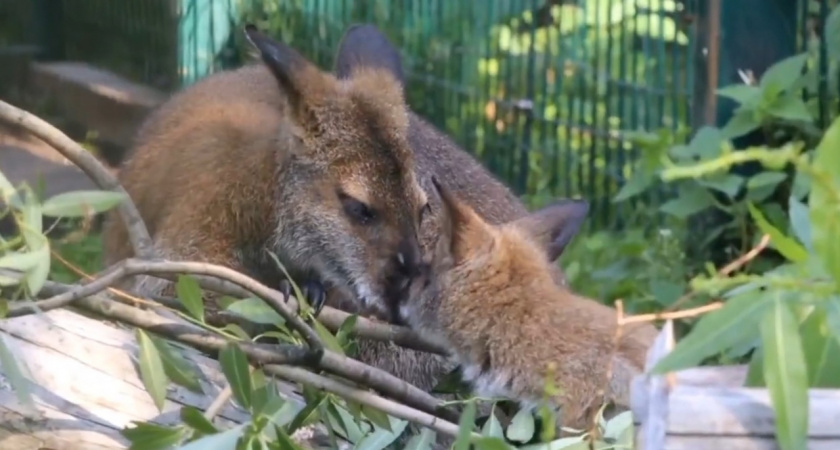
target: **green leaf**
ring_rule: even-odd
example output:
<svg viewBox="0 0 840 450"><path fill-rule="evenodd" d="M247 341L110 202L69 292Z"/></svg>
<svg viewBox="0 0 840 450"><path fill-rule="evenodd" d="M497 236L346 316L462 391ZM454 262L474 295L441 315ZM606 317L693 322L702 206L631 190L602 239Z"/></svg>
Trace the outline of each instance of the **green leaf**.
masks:
<svg viewBox="0 0 840 450"><path fill-rule="evenodd" d="M689 146L692 155L704 159L711 159L720 155L722 150L722 146L725 139L720 129L708 126L702 126L690 141Z"/></svg>
<svg viewBox="0 0 840 450"><path fill-rule="evenodd" d="M372 431L372 427L366 422L359 420L361 417L361 410L358 415L355 415L344 408L330 402L327 408L343 428L344 438L352 443L356 444L362 440L366 434Z"/></svg>
<svg viewBox="0 0 840 450"><path fill-rule="evenodd" d="M0 366L3 370L3 374L8 381L14 391L17 398L20 403L31 410L35 409L35 405L32 396L30 386L30 381L24 374L15 356L5 341L4 333L0 332Z"/></svg>
<svg viewBox="0 0 840 450"><path fill-rule="evenodd" d="M471 434L473 430L476 411L475 401L468 401L460 417L459 424L459 432L454 445L453 450L469 450L471 439Z"/></svg>
<svg viewBox="0 0 840 450"><path fill-rule="evenodd" d="M704 179L698 180L699 184L711 189L714 189L727 195L728 197L733 198L736 196L744 182L744 178L734 174L716 174L716 175L708 177Z"/></svg>
<svg viewBox="0 0 840 450"><path fill-rule="evenodd" d="M760 313L768 307L768 302L762 300L763 292L759 290L752 290L733 297L727 301L723 308L712 312L702 317L685 338L678 342L673 351L662 359L653 369L653 373L660 374L696 366L705 358L731 347L757 334Z"/></svg>
<svg viewBox="0 0 840 450"><path fill-rule="evenodd" d="M188 275L179 275L176 285L176 292L179 299L192 317L202 322L204 321L204 305L202 295L202 291L197 280L193 277Z"/></svg>
<svg viewBox="0 0 840 450"><path fill-rule="evenodd" d="M348 316L341 325L336 333L336 339L343 348L349 341L349 339L352 334L356 324L358 316L357 314L353 314Z"/></svg>
<svg viewBox="0 0 840 450"><path fill-rule="evenodd" d="M385 413L372 407L366 405L362 405L361 408L362 414L373 423L378 426L386 430L391 431L389 419L388 415Z"/></svg>
<svg viewBox="0 0 840 450"><path fill-rule="evenodd" d="M645 172L635 174L629 181L625 182L612 201L615 203L621 202L636 196L642 193L649 188L654 180L654 177Z"/></svg>
<svg viewBox="0 0 840 450"><path fill-rule="evenodd" d="M127 427L121 430L121 434L131 442L130 450L159 450L171 448L176 445L188 436L189 430L181 426L174 427L157 425L151 423L131 422L132 427Z"/></svg>
<svg viewBox="0 0 840 450"><path fill-rule="evenodd" d="M413 436L407 443L404 450L432 450L432 445L436 440L436 432L428 428L422 428L419 433Z"/></svg>
<svg viewBox="0 0 840 450"><path fill-rule="evenodd" d="M802 74L802 70L806 62L808 55L807 53L800 53L777 62L770 66L761 77L759 85L766 92L777 93L786 90L792 86Z"/></svg>
<svg viewBox="0 0 840 450"><path fill-rule="evenodd" d="M330 332L321 322L316 319L311 321L313 328L329 350L331 350L342 355L346 355L342 347L333 333Z"/></svg>
<svg viewBox="0 0 840 450"><path fill-rule="evenodd" d="M4 203L9 204L13 204L13 202L6 200L16 195L16 189L7 177L0 170L0 200L4 200Z"/></svg>
<svg viewBox="0 0 840 450"><path fill-rule="evenodd" d="M81 190L58 194L46 200L42 205L42 211L43 215L55 217L82 217L106 211L118 205L125 199L125 195L119 192L107 191Z"/></svg>
<svg viewBox="0 0 840 450"><path fill-rule="evenodd" d="M290 435L306 423L317 417L317 410L327 397L323 395L318 395L317 399L308 399L306 406L299 411L292 420L287 429L287 431Z"/></svg>
<svg viewBox="0 0 840 450"><path fill-rule="evenodd" d="M723 97L726 97L736 101L741 104L756 105L761 95L761 90L759 87L745 84L734 84L732 85L726 86L717 90L717 94Z"/></svg>
<svg viewBox="0 0 840 450"><path fill-rule="evenodd" d="M821 303L817 305L800 325L800 332L808 376L808 386L812 388L835 388L840 387L840 348L836 339L831 334L827 308Z"/></svg>
<svg viewBox="0 0 840 450"><path fill-rule="evenodd" d="M519 450L590 450L589 442L585 441L584 436L580 436L566 437L551 441L552 442L529 445L520 447ZM620 446L607 446L605 449L614 449L625 448ZM594 448L598 449L602 448L596 445Z"/></svg>
<svg viewBox="0 0 840 450"><path fill-rule="evenodd" d="M258 324L272 325L282 326L286 321L272 308L262 300L256 297L251 297L236 301L227 306L226 310L242 317L249 321Z"/></svg>
<svg viewBox="0 0 840 450"><path fill-rule="evenodd" d="M535 430L535 424L533 416L529 410L522 408L515 414L506 430L507 438L510 440L523 443L529 441L533 437Z"/></svg>
<svg viewBox="0 0 840 450"><path fill-rule="evenodd" d="M789 199L789 213L792 231L806 249L813 252L813 244L811 234L811 227L810 218L808 214L808 210L804 203L798 201L795 197L791 196Z"/></svg>
<svg viewBox="0 0 840 450"><path fill-rule="evenodd" d="M786 303L777 298L773 303L773 308L765 313L761 323L761 332L764 350L764 375L776 415L776 428L777 440L783 450L803 449L807 447L807 433L809 417L808 376L796 320Z"/></svg>
<svg viewBox="0 0 840 450"><path fill-rule="evenodd" d="M24 280L26 286L30 294L34 297L39 292L48 278L51 263L49 242L43 234L24 227L20 232L31 252L39 255L32 258L38 258L38 263L26 272L26 276ZM40 214L37 221L40 223Z"/></svg>
<svg viewBox="0 0 840 450"><path fill-rule="evenodd" d="M763 214L752 203L748 203L747 205L751 215L763 233L770 235L772 246L778 250L784 257L793 262L803 262L808 258L808 254L807 250L794 240L787 236L767 221Z"/></svg>
<svg viewBox="0 0 840 450"><path fill-rule="evenodd" d="M152 335L147 335L157 350L162 362L165 374L171 381L192 391L198 393L203 393L199 379L200 375L195 369L179 351L174 348L165 340Z"/></svg>
<svg viewBox="0 0 840 450"><path fill-rule="evenodd" d="M219 361L223 372L237 402L245 408L250 410L252 395L252 387L248 361L244 352L234 343L228 343L220 353Z"/></svg>
<svg viewBox="0 0 840 450"><path fill-rule="evenodd" d="M147 390L151 396L158 410L162 412L166 397L167 378L163 366L163 362L157 349L147 333L141 329L137 329L136 334L139 344L139 366L141 378Z"/></svg>
<svg viewBox="0 0 840 450"><path fill-rule="evenodd" d="M813 123L813 117L805 104L799 96L792 93L788 93L781 96L771 103L768 108L767 113L772 116L783 119L793 121L802 121L808 123Z"/></svg>
<svg viewBox="0 0 840 450"><path fill-rule="evenodd" d="M824 302L823 306L826 311L826 320L829 325L829 331L840 345L840 297L832 296Z"/></svg>
<svg viewBox="0 0 840 450"><path fill-rule="evenodd" d="M801 200L810 192L812 182L811 177L808 173L799 171L795 174L793 182L792 190L791 195L798 199Z"/></svg>
<svg viewBox="0 0 840 450"><path fill-rule="evenodd" d="M183 422L201 434L213 434L218 432L218 430L214 424L209 420L197 409L191 406L185 406L181 408L180 417Z"/></svg>
<svg viewBox="0 0 840 450"><path fill-rule="evenodd" d="M707 190L694 184L684 185L680 191L680 197L665 202L659 209L661 211L679 218L684 219L694 214L702 211L715 204L713 198Z"/></svg>
<svg viewBox="0 0 840 450"><path fill-rule="evenodd" d="M825 36L827 52L830 60L835 61L840 58L840 8L835 6L828 15L828 16L825 20L824 37Z"/></svg>
<svg viewBox="0 0 840 450"><path fill-rule="evenodd" d="M820 180L813 179L809 201L813 247L822 260L828 273L840 284L840 188L840 154L837 150L840 146L840 118L836 118L824 135L821 142L815 151L812 167L821 174Z"/></svg>
<svg viewBox="0 0 840 450"><path fill-rule="evenodd" d="M501 424L495 414L495 405L491 410L490 415L488 419L482 428L481 435L489 437L495 437L504 438L504 431Z"/></svg>
<svg viewBox="0 0 840 450"><path fill-rule="evenodd" d="M355 448L358 450L380 450L386 447L396 440L403 432L409 422L404 420L393 419L393 423L389 423L388 429L383 428L379 428L372 433L364 437L361 441L356 444Z"/></svg>
<svg viewBox="0 0 840 450"><path fill-rule="evenodd" d="M729 139L733 139L746 134L754 130L760 126L760 122L756 119L754 110L741 107L737 109L734 115L727 123L722 130L722 134Z"/></svg>
<svg viewBox="0 0 840 450"><path fill-rule="evenodd" d="M247 424L241 424L220 433L205 436L195 440L179 448L179 450L205 450L209 449L218 450L236 450L239 440L246 428Z"/></svg>
<svg viewBox="0 0 840 450"><path fill-rule="evenodd" d="M758 346L753 353L749 363L747 375L744 386L747 387L766 387L766 383L764 377L764 352L763 347Z"/></svg>
<svg viewBox="0 0 840 450"><path fill-rule="evenodd" d="M476 440L475 443L476 447L480 450L509 450L513 449L504 439L496 437L483 437Z"/></svg>
<svg viewBox="0 0 840 450"><path fill-rule="evenodd" d="M752 190L761 187L766 187L770 186L774 187L783 181L787 179L787 174L783 172L773 171L766 171L750 177L747 183L747 188Z"/></svg>

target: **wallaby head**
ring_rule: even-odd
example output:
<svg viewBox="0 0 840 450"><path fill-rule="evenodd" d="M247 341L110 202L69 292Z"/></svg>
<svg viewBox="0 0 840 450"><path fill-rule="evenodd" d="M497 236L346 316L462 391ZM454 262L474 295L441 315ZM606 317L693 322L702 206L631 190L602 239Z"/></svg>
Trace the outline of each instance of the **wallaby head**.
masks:
<svg viewBox="0 0 840 450"><path fill-rule="evenodd" d="M560 200L508 223L494 225L487 222L470 207L455 197L452 192L433 177L432 183L443 207L437 214L442 232L432 253L426 255L427 262L421 266L421 275L411 282L401 295L394 294L389 297L401 300L390 305L395 321L435 333L434 328L440 325L437 316L441 302L458 293L444 291L453 287L457 290L471 286L492 285L491 279L497 278L500 270L508 271L506 278L517 280L552 280L551 262L559 258L568 245L579 232L589 210L588 201L566 199Z"/></svg>
<svg viewBox="0 0 840 450"><path fill-rule="evenodd" d="M277 139L280 146L288 151L278 153L278 227L276 248L296 266L313 269L329 285L348 288L346 294L359 299L368 307L381 308L384 303L386 281L395 276L412 276L419 262L418 230L424 211L428 210L426 195L414 173L414 159L406 139L407 129L406 108L400 83L389 72L372 68L357 71L349 78L340 80L318 68L290 47L271 39L249 24L246 29L247 39L258 49L262 60L271 71L288 100L286 123Z"/></svg>

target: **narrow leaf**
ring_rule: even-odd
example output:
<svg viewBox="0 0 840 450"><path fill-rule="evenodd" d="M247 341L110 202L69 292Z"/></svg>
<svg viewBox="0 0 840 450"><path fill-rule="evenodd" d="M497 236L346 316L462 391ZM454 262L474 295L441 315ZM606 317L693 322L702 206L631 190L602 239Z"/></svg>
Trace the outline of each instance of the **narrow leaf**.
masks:
<svg viewBox="0 0 840 450"><path fill-rule="evenodd" d="M407 443L404 450L431 450L433 444L436 440L436 432L428 428L422 428L419 433L413 436Z"/></svg>
<svg viewBox="0 0 840 450"><path fill-rule="evenodd" d="M471 401L466 404L459 421L459 432L453 447L454 450L469 450L471 439L471 434L473 430L475 418L476 410L475 402Z"/></svg>
<svg viewBox="0 0 840 450"><path fill-rule="evenodd" d="M218 432L218 430L214 424L209 420L196 408L191 406L186 406L181 408L180 417L183 422L201 434L213 434Z"/></svg>
<svg viewBox="0 0 840 450"><path fill-rule="evenodd" d="M179 275L176 285L176 292L179 299L192 317L202 322L204 319L204 305L202 295L202 291L197 280L193 277L188 275Z"/></svg>
<svg viewBox="0 0 840 450"><path fill-rule="evenodd" d="M483 437L476 440L475 443L476 447L480 450L510 450L514 448L507 444L503 439L496 437Z"/></svg>
<svg viewBox="0 0 840 450"><path fill-rule="evenodd" d="M388 415L385 413L372 407L366 405L362 405L361 410L364 416L377 426L389 431L392 431Z"/></svg>
<svg viewBox="0 0 840 450"><path fill-rule="evenodd" d="M124 428L120 433L131 442L130 450L156 450L172 448L188 436L189 431L185 427L179 426L174 427L157 425L152 423L130 422L133 426Z"/></svg>
<svg viewBox="0 0 840 450"><path fill-rule="evenodd" d="M58 194L46 200L42 205L42 214L54 217L82 217L106 211L118 205L125 199L125 195L119 192L108 191L80 190Z"/></svg>
<svg viewBox="0 0 840 450"><path fill-rule="evenodd" d="M837 150L840 146L840 118L836 118L824 135L821 142L815 151L813 166L822 176L814 175L811 185L811 191L809 201L813 246L816 252L820 256L827 271L840 284L840 154Z"/></svg>
<svg viewBox="0 0 840 450"><path fill-rule="evenodd" d="M807 447L807 434L809 417L808 376L796 320L786 303L777 298L773 303L773 308L765 313L761 323L761 334L765 351L764 358L764 374L776 415L777 440L783 450L803 449Z"/></svg>
<svg viewBox="0 0 840 450"><path fill-rule="evenodd" d="M286 322L274 309L269 306L261 299L254 297L244 299L236 301L227 306L226 310L245 318L253 323L270 325L272 324L280 326Z"/></svg>
<svg viewBox="0 0 840 450"><path fill-rule="evenodd" d="M723 308L712 312L702 317L685 338L678 342L674 350L657 363L651 372L659 374L695 366L707 357L715 354L753 337L757 331L760 314L768 306L768 302L762 300L763 292L754 290L743 293L728 300Z"/></svg>
<svg viewBox="0 0 840 450"><path fill-rule="evenodd" d="M200 376L195 367L191 365L181 353L170 345L166 340L150 335L149 337L157 350L163 364L164 372L171 381L192 391L198 393L204 393L199 380Z"/></svg>
<svg viewBox="0 0 840 450"><path fill-rule="evenodd" d="M137 329L136 334L139 344L139 366L141 378L146 388L159 411L163 410L166 394L167 379L159 352L145 331Z"/></svg>
<svg viewBox="0 0 840 450"><path fill-rule="evenodd" d="M811 223L807 207L793 196L791 196L789 200L789 211L791 227L794 234L807 250L813 251L813 244L811 234Z"/></svg>
<svg viewBox="0 0 840 450"><path fill-rule="evenodd" d="M795 262L803 262L808 258L808 254L807 250L794 240L787 236L769 222L764 216L760 210L750 203L746 204L751 215L762 232L770 235L772 245L786 258L790 261Z"/></svg>
<svg viewBox="0 0 840 450"><path fill-rule="evenodd" d="M814 308L800 326L800 332L804 357L806 362L806 367L808 375L808 387L813 388L840 388L840 346L831 334L827 310L822 303Z"/></svg>
<svg viewBox="0 0 840 450"><path fill-rule="evenodd" d="M251 379L249 371L249 366L245 353L234 343L229 343L220 353L219 361L223 372L237 402L246 409L250 408L252 404L251 400L252 390Z"/></svg>
<svg viewBox="0 0 840 450"><path fill-rule="evenodd" d="M180 447L179 450L236 450L239 440L248 424L241 424L220 433L205 436Z"/></svg>
<svg viewBox="0 0 840 450"><path fill-rule="evenodd" d="M394 420L394 423L389 425L388 429L380 428L365 437L355 445L357 450L380 450L385 448L396 440L402 433L409 423L405 420Z"/></svg>

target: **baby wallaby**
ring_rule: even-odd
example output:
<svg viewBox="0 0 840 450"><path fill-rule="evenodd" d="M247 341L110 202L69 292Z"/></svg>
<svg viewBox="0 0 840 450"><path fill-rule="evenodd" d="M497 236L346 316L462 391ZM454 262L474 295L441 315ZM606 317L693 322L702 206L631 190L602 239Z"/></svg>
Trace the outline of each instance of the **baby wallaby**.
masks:
<svg viewBox="0 0 840 450"><path fill-rule="evenodd" d="M425 336L449 348L455 361L461 365L465 379L479 395L511 398L526 406L537 406L543 399L550 364L554 365L553 380L560 393L549 400L552 405L562 407L561 417L563 426L586 428L602 403L597 391L603 388L609 401L620 407L627 407L632 376L642 373L646 352L656 336L656 330L650 323L626 328L616 350L613 343L617 325L616 311L592 300L578 296L553 281L546 254L562 250L576 234L588 208L588 202L568 200L557 202L518 220L502 225L490 225L470 207L456 199L447 187L433 181L443 204L441 213L443 232L424 274L409 284L404 294L389 297L403 299L392 306L394 315ZM609 379L607 370L611 363L612 369Z"/></svg>
<svg viewBox="0 0 840 450"><path fill-rule="evenodd" d="M401 86L389 71L370 68L343 80L320 70L291 47L271 39L251 25L246 27L247 38L259 52L262 63L213 74L174 95L150 115L138 131L132 152L118 176L137 206L159 252L165 258L207 261L237 269L276 287L282 275L268 252L276 254L295 280L324 295L322 286L339 291L341 296L373 309L383 306L386 282L395 276L411 276L420 259L418 229L429 204L414 172L414 157L407 140L408 119ZM113 213L105 228L106 260L112 263L131 255L125 228ZM159 294L168 284L147 279L139 280L135 288L147 294Z"/></svg>

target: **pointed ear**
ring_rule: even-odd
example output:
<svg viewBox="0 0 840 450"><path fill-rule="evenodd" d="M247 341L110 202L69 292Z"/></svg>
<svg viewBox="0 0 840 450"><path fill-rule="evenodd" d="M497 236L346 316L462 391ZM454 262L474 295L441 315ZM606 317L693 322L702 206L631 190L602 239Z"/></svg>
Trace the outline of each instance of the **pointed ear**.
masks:
<svg viewBox="0 0 840 450"><path fill-rule="evenodd" d="M295 114L303 112L307 95L306 86L313 83L313 74L320 74L313 64L308 61L294 49L267 36L256 28L254 24L246 24L245 33L248 40L259 52L262 60L271 71L288 97L291 106Z"/></svg>
<svg viewBox="0 0 840 450"><path fill-rule="evenodd" d="M441 232L436 249L436 257L449 256L456 262L461 260L474 250L480 247L482 243L488 243L490 238L487 231L487 224L468 206L460 202L447 187L443 185L433 176L431 181L441 200L441 210L439 216L441 223Z"/></svg>
<svg viewBox="0 0 840 450"><path fill-rule="evenodd" d="M524 217L513 222L513 226L524 231L538 242L545 250L549 260L553 262L557 260L571 241L579 232L588 213L589 203L584 200L577 200L565 199L553 203Z"/></svg>
<svg viewBox="0 0 840 450"><path fill-rule="evenodd" d="M334 72L339 79L351 77L354 70L363 67L388 71L399 83L404 88L405 80L401 56L398 50L378 28L369 24L354 24L348 28L341 40L336 57Z"/></svg>

